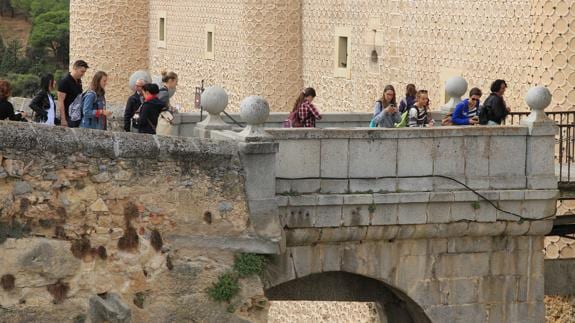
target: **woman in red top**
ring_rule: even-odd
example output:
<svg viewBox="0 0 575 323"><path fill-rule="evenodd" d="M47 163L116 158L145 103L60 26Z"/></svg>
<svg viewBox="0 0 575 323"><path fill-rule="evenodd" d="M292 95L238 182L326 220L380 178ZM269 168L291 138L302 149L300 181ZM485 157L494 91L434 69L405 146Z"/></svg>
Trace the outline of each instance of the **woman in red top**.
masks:
<svg viewBox="0 0 575 323"><path fill-rule="evenodd" d="M321 119L321 115L312 102L316 96L316 91L312 88L306 88L298 97L295 103L290 115L291 127L308 127L312 128L315 127L316 121Z"/></svg>

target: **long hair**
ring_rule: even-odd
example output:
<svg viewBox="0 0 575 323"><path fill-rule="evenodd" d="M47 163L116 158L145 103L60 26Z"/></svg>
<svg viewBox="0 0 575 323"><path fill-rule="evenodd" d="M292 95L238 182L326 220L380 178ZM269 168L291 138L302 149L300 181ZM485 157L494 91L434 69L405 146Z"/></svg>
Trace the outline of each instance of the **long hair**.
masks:
<svg viewBox="0 0 575 323"><path fill-rule="evenodd" d="M311 96L315 98L316 96L316 92L313 88L309 87L311 88L306 88L305 90L301 92L295 102L292 112L295 112L304 101L306 97Z"/></svg>
<svg viewBox="0 0 575 323"><path fill-rule="evenodd" d="M5 80L0 80L0 100L6 100L11 96L12 88L10 82L9 82Z"/></svg>
<svg viewBox="0 0 575 323"><path fill-rule="evenodd" d="M406 97L415 97L417 93L416 86L413 84L408 84L406 87Z"/></svg>
<svg viewBox="0 0 575 323"><path fill-rule="evenodd" d="M380 100L382 103L382 107L384 108L388 106L390 104L397 106L396 97L396 92L393 86L392 85L389 85L385 86L382 96ZM385 92L392 90L394 95L392 100L388 102L385 97Z"/></svg>
<svg viewBox="0 0 575 323"><path fill-rule="evenodd" d="M92 90L99 96L105 96L105 89L101 87L101 81L103 78L108 76L107 73L106 73L102 71L98 71L94 76L91 83L90 88Z"/></svg>
<svg viewBox="0 0 575 323"><path fill-rule="evenodd" d="M54 80L54 78L53 74L48 73L48 74L43 75L41 79L40 84L41 89L47 92L51 91L50 90L50 87L52 84Z"/></svg>
<svg viewBox="0 0 575 323"><path fill-rule="evenodd" d="M161 76L162 74L162 81L163 83L167 83L170 80L176 80L178 79L178 75L174 72L172 72L162 71Z"/></svg>

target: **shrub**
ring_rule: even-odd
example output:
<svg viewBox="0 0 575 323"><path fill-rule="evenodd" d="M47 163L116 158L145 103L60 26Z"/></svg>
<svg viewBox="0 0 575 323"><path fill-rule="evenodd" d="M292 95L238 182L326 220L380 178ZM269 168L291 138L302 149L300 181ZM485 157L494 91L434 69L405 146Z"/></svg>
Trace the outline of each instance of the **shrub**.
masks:
<svg viewBox="0 0 575 323"><path fill-rule="evenodd" d="M240 277L246 277L254 274L257 275L261 275L265 268L267 262L267 258L263 255L254 254L246 253L236 255L234 265L234 271L237 272Z"/></svg>
<svg viewBox="0 0 575 323"><path fill-rule="evenodd" d="M219 302L224 301L228 302L238 293L240 289L237 276L232 273L226 273L219 276L218 281L214 283L212 287L208 289L208 293L211 299Z"/></svg>

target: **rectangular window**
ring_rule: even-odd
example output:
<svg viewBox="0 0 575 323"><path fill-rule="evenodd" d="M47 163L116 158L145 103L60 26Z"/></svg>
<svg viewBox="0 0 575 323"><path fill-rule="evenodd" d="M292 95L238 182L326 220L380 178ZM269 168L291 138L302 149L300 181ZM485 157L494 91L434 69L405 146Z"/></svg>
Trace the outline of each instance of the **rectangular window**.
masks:
<svg viewBox="0 0 575 323"><path fill-rule="evenodd" d="M340 28L335 29L335 39L334 76L348 79L351 78L350 60L351 50L351 28L347 27Z"/></svg>
<svg viewBox="0 0 575 323"><path fill-rule="evenodd" d="M339 37L337 52L337 67L342 68L347 68L347 37Z"/></svg>
<svg viewBox="0 0 575 323"><path fill-rule="evenodd" d="M211 24L207 24L205 28L206 41L205 42L205 53L204 58L208 60L214 60L215 58L215 25Z"/></svg>
<svg viewBox="0 0 575 323"><path fill-rule="evenodd" d="M165 18L161 17L159 23L159 40L161 41L165 41Z"/></svg>

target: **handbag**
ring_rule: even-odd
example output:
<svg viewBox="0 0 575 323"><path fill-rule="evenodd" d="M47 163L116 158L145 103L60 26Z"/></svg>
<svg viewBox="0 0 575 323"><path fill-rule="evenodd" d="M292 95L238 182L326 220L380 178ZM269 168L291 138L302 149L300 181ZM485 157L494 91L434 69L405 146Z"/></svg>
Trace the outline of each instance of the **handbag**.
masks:
<svg viewBox="0 0 575 323"><path fill-rule="evenodd" d="M138 129L140 125L140 112L143 105L143 102L139 107L134 114L131 119L132 123L132 127L136 129Z"/></svg>

